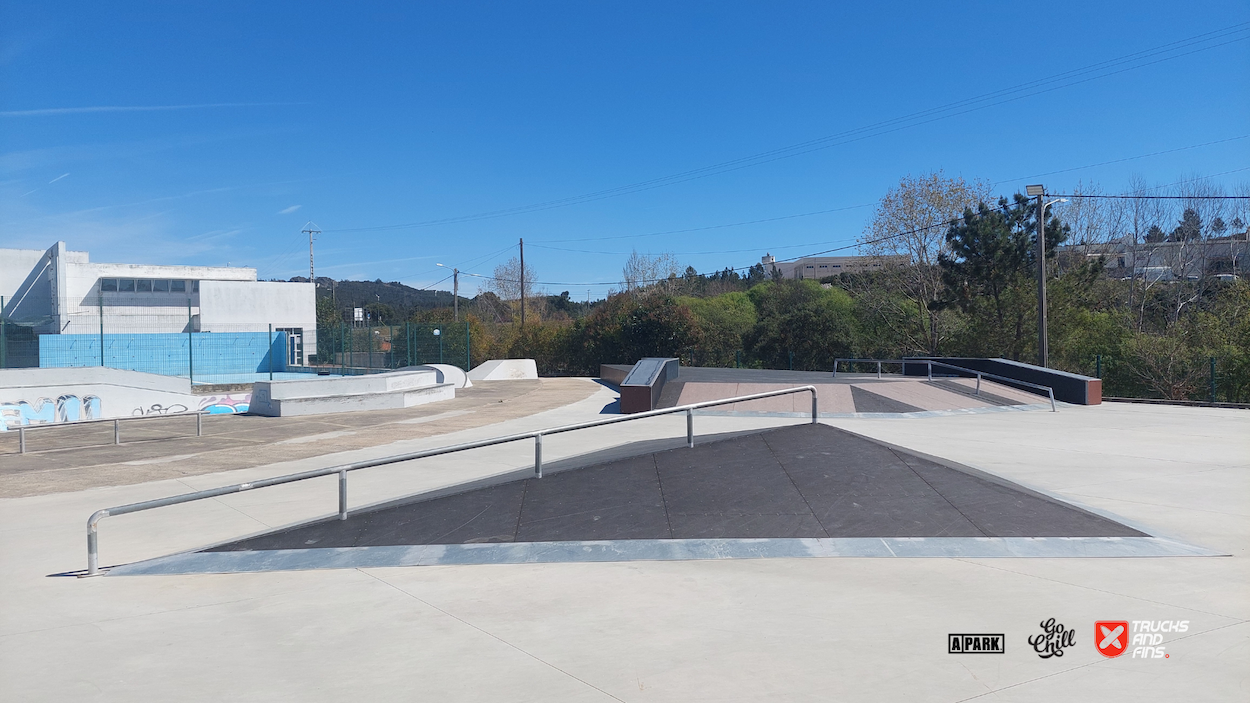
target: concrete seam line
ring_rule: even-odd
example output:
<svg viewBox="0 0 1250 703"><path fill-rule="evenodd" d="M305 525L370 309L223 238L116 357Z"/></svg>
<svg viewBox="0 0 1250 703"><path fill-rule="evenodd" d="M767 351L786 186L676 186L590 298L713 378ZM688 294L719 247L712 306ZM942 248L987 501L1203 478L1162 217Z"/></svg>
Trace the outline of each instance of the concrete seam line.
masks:
<svg viewBox="0 0 1250 703"><path fill-rule="evenodd" d="M1009 573L1082 589L1089 590L1105 594L1173 608L1177 608L1233 620L1239 620L1239 618L1203 610L1187 606L1183 606L1136 596L1058 580L1003 568L963 558L951 558L955 561L959 561L982 567L1003 571Z"/></svg>
<svg viewBox="0 0 1250 703"><path fill-rule="evenodd" d="M955 701L955 703L962 703L998 693L1013 688L1079 670L1101 662L1095 661L1086 664L1019 682L995 689L973 696Z"/></svg>
<svg viewBox="0 0 1250 703"><path fill-rule="evenodd" d="M473 629L478 631L560 673L621 703L626 702L622 699L523 649L500 637L449 612L382 578L367 571L362 568L356 570L414 599L430 608L439 612Z"/></svg>

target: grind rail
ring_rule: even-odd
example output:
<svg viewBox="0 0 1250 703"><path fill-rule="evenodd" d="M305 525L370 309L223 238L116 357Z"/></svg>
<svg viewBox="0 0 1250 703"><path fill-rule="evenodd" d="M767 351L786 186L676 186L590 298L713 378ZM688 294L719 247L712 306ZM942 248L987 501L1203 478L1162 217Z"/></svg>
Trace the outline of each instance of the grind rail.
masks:
<svg viewBox="0 0 1250 703"><path fill-rule="evenodd" d="M99 576L97 525L104 518L216 497L254 489L274 486L337 474L339 478L338 515L340 521L348 518L347 498L347 472L458 452L528 439L534 439L534 476L542 479L542 449L544 436L669 414L686 413L687 427L687 447L694 448L694 411L698 409L803 392L811 393L811 423L818 423L817 387L811 385L796 387L643 412L611 418L510 435L405 454L357 462L151 500L98 510L87 520L87 571L83 576Z"/></svg>
<svg viewBox="0 0 1250 703"><path fill-rule="evenodd" d="M1011 385L1019 385L1045 392L1049 399L1052 412L1057 412L1053 388L1046 386L1010 378L990 373L930 360L889 360L867 359L853 359L837 358L834 363L833 377L837 377L837 368L839 363L851 363L876 364L876 369L877 378L882 378L882 365L901 365L905 368L909 364L923 364L927 366L927 376L929 381L933 381L933 367L937 366L957 371L963 374L970 374L976 376L976 385L975 394L980 395L982 377L987 378Z"/></svg>
<svg viewBox="0 0 1250 703"><path fill-rule="evenodd" d="M202 436L202 418L207 413L196 411L198 412L183 412L166 415L152 415L105 419L82 420L69 422L43 424L18 427L19 441L19 453L23 454L27 453L26 432L36 430L53 429L92 424L113 423L113 445L122 445L120 423L148 420L170 419L180 417L194 415L196 419L196 437Z"/></svg>

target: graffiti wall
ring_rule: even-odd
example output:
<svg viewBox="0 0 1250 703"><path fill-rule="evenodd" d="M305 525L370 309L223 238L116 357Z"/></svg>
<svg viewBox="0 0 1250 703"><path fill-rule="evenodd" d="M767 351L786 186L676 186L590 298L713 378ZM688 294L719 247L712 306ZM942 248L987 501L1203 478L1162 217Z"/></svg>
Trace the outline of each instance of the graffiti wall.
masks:
<svg viewBox="0 0 1250 703"><path fill-rule="evenodd" d="M197 409L212 414L235 414L248 412L251 400L252 393L232 394L208 396L201 397Z"/></svg>
<svg viewBox="0 0 1250 703"><path fill-rule="evenodd" d="M14 402L0 402L0 432L22 425L45 424L85 420L102 418L102 399L95 395L85 395L81 397L71 394L57 396L55 401L48 397L38 398L31 401L21 400Z"/></svg>

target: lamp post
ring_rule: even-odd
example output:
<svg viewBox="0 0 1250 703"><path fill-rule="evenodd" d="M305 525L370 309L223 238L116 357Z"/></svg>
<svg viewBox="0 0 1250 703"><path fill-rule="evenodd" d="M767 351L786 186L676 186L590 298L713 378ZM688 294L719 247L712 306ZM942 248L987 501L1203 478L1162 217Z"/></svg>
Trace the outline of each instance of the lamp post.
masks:
<svg viewBox="0 0 1250 703"><path fill-rule="evenodd" d="M1048 344L1047 321L1045 237L1045 211L1047 207L1059 202L1067 202L1067 199L1058 199L1044 203L1045 191L1044 185L1026 185L1026 194L1031 197L1036 197L1038 206L1036 240L1038 267L1038 357L1039 367L1048 368Z"/></svg>

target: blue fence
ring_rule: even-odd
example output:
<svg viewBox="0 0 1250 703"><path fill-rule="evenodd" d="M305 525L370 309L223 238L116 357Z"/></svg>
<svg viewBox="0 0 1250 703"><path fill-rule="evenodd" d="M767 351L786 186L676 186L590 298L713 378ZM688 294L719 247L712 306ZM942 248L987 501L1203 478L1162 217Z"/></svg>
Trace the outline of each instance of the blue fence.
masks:
<svg viewBox="0 0 1250 703"><path fill-rule="evenodd" d="M268 332L221 332L211 333L102 334L39 335L39 366L45 368L102 366L164 375L197 378L234 374L248 374L285 371L287 359L287 336L285 332L274 332L271 345Z"/></svg>

